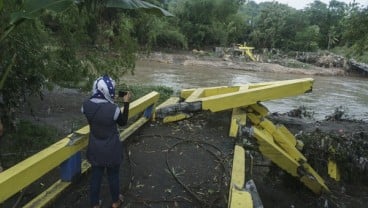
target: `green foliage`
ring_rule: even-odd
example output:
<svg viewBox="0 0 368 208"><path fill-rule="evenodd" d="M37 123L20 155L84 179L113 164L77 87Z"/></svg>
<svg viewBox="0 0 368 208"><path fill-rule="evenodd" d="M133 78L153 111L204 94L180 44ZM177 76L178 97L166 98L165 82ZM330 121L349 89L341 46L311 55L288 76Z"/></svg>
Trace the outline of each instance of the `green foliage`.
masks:
<svg viewBox="0 0 368 208"><path fill-rule="evenodd" d="M295 45L299 50L306 51L314 51L318 50L319 30L319 26L315 25L313 25L306 28L299 32L297 32L295 39Z"/></svg>
<svg viewBox="0 0 368 208"><path fill-rule="evenodd" d="M148 2L136 0L125 1L117 0L108 0L106 4L107 7L110 8L132 9L141 9L146 11L147 12L154 14L168 16L174 16L169 12L167 11L162 8Z"/></svg>
<svg viewBox="0 0 368 208"><path fill-rule="evenodd" d="M186 0L184 1L175 1L169 6L172 8L176 18L176 24L180 27L182 32L188 39L188 45L194 47L198 47L218 45L224 45L228 44L229 34L235 30L229 32L228 29L234 27L234 24L239 22L232 22L232 17L236 14L239 7L239 2L234 0L203 0L199 1L193 0Z"/></svg>
<svg viewBox="0 0 368 208"><path fill-rule="evenodd" d="M4 32L0 37L0 41L1 41L8 36L8 35L16 26L20 24L27 19L33 19L40 16L41 13L46 9L58 12L60 12L68 8L73 2L74 1L68 0L61 0L57 1L51 0L26 0L20 5L22 9L11 13L9 25L8 24Z"/></svg>
<svg viewBox="0 0 368 208"><path fill-rule="evenodd" d="M47 61L47 54L43 49L43 42L47 39L45 34L42 30L42 26L39 21L35 21L30 24L24 24L18 27L13 31L12 35L5 40L1 42L1 46L0 55L3 59L0 63L0 68L6 68L15 53L16 55L12 69L10 71L2 92L4 97L5 105L9 108L20 105L19 101L28 94L38 93L43 84L46 79L45 74L47 70L45 66L45 61ZM23 35L27 33L29 35Z"/></svg>
<svg viewBox="0 0 368 208"><path fill-rule="evenodd" d="M6 166L11 166L14 164L52 144L57 138L57 131L54 127L46 125L39 125L33 124L27 121L21 120L17 125L17 131L6 133L3 139L5 141L3 142L1 152L4 158L7 158L1 162L7 162ZM11 157L7 157L7 155L11 155Z"/></svg>
<svg viewBox="0 0 368 208"><path fill-rule="evenodd" d="M135 54L138 48L136 39L132 36L134 27L132 18L120 9L106 7L106 1L92 0L79 1L63 0L56 1L42 0L10 1L6 0L0 14L0 21L10 23L0 25L0 44L0 67L1 77L0 82L3 87L0 95L6 104L2 112L9 114L24 102L28 95L37 94L42 95L41 91L44 87L48 87L54 83L69 87L84 84L89 85L96 76L107 73L116 78L127 72L133 72L135 65ZM158 10L163 13L162 9L156 6L144 3L147 10ZM140 5L135 5L130 9L138 9ZM123 4L128 4L134 1L123 1ZM11 119L9 115L0 115ZM142 1L135 0L136 3L142 3ZM28 18L27 24L23 24Z"/></svg>
<svg viewBox="0 0 368 208"><path fill-rule="evenodd" d="M164 47L169 48L187 48L187 44L186 37L180 32L178 28L171 24L170 19L153 16L145 13L139 12L132 18L134 21L134 36L137 38L139 45L149 50L154 47L156 48L160 47L160 48Z"/></svg>
<svg viewBox="0 0 368 208"><path fill-rule="evenodd" d="M328 19L329 12L328 7L325 3L322 2L317 0L310 4L309 5L305 10L306 17L308 18L309 22L310 25L314 24L318 26L320 31L320 36L318 44L323 47L320 48L326 48L328 43L327 36L329 28Z"/></svg>
<svg viewBox="0 0 368 208"><path fill-rule="evenodd" d="M116 87L117 90L130 91L132 92L133 98L132 96L133 100L134 100L143 96L153 91L159 92L160 96L158 103L159 104L163 102L173 95L173 89L169 87L164 86L160 86L140 85L127 85L123 84Z"/></svg>
<svg viewBox="0 0 368 208"><path fill-rule="evenodd" d="M295 9L290 8L286 5L275 2L267 2L265 3L261 3L259 7L259 13L254 19L254 28L250 35L251 40L251 44L261 48L282 48L280 49L290 48L293 44L293 39L296 32L297 26L300 22L297 22L298 18L295 18Z"/></svg>
<svg viewBox="0 0 368 208"><path fill-rule="evenodd" d="M353 8L352 9L349 16L345 19L344 24L345 29L344 32L343 36L345 40L345 44L349 47L352 47L354 51L351 55L356 55L361 56L362 54L368 50L368 5L365 9Z"/></svg>

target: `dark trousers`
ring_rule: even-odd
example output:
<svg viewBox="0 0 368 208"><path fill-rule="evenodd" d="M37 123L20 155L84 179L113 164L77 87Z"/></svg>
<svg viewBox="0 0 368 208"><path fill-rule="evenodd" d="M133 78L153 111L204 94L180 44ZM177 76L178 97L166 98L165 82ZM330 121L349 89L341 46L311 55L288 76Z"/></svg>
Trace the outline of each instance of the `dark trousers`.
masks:
<svg viewBox="0 0 368 208"><path fill-rule="evenodd" d="M92 166L92 174L90 182L90 201L92 206L94 206L99 205L100 197L100 190L101 184L105 169L106 169L107 173L107 175L110 191L112 202L117 202L119 199L120 188L119 177L119 171L120 167L119 165L117 166L110 167Z"/></svg>

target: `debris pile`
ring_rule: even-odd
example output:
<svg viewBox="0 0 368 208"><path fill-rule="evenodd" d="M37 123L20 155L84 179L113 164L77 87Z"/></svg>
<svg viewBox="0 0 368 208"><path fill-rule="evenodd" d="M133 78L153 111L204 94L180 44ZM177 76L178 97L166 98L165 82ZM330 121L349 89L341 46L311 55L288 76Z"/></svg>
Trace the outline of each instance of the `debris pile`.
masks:
<svg viewBox="0 0 368 208"><path fill-rule="evenodd" d="M293 124L289 124L288 121L292 120L294 125L293 128L296 133L297 139L301 140L304 144L303 153L308 159L312 166L321 171L327 173L327 164L330 159L336 162L341 174L341 179L346 182L358 183L364 181L368 181L368 131L366 130L367 122L351 119L347 116L342 108L337 108L334 113L328 116L323 120L310 123L303 122L304 118L309 118L314 114L307 111L303 106L282 115L273 114L273 120L283 123L287 126ZM286 117L277 119L274 117L282 117L282 116Z"/></svg>
<svg viewBox="0 0 368 208"><path fill-rule="evenodd" d="M296 54L296 58L297 60L302 62L311 64L316 65L320 67L331 68L333 67L344 68L347 62L345 58L341 56L335 54L329 53L324 54L309 52L304 52Z"/></svg>

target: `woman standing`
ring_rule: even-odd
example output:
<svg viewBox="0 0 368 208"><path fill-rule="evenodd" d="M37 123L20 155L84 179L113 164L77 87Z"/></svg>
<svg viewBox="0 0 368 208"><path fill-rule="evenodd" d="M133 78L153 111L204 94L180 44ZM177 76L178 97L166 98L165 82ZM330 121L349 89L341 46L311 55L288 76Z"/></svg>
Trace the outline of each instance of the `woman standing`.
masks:
<svg viewBox="0 0 368 208"><path fill-rule="evenodd" d="M93 91L92 96L83 103L82 110L86 117L90 127L89 143L87 149L87 158L92 167L90 185L90 202L93 208L100 208L100 187L105 170L106 170L108 179L111 197L113 202L111 207L115 208L121 206L123 197L120 193L119 171L122 160L122 144L119 138L119 133L117 128L117 124L121 126L125 125L127 123L129 110L129 102L132 95L128 92L122 97L124 104L123 112L122 113L118 105L114 103L115 93L115 81L107 75L104 75L96 80L93 85Z"/></svg>

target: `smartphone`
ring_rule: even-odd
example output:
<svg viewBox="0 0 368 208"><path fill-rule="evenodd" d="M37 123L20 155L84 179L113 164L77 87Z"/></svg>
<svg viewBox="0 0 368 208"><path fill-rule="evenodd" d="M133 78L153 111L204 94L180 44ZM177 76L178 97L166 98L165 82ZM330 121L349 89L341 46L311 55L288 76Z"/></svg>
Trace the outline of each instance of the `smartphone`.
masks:
<svg viewBox="0 0 368 208"><path fill-rule="evenodd" d="M119 97L125 97L123 96L127 95L128 92L126 91L119 91L118 94Z"/></svg>

